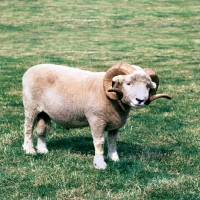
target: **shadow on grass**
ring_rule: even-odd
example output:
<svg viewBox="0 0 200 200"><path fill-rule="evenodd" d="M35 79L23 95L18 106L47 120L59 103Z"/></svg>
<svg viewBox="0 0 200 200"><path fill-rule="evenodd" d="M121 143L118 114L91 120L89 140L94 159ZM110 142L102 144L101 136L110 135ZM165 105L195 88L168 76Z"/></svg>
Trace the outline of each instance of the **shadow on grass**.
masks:
<svg viewBox="0 0 200 200"><path fill-rule="evenodd" d="M83 155L93 155L94 153L94 149L92 137L76 136L72 137L62 138L55 139L51 139L51 140L47 142L47 146L49 151L62 149L65 150L69 151L72 153L77 153Z"/></svg>
<svg viewBox="0 0 200 200"><path fill-rule="evenodd" d="M118 153L120 158L133 158L136 160L140 159L142 157L147 160L154 160L159 161L169 156L172 152L171 148L162 146L158 147L154 146L146 146L138 144L123 142L118 141L117 144ZM61 149L69 151L73 153L77 153L83 155L94 155L94 150L93 141L92 137L76 136L72 137L55 139L50 140L47 145L49 150L51 151L53 150L57 150ZM105 145L105 156L107 152L107 145Z"/></svg>

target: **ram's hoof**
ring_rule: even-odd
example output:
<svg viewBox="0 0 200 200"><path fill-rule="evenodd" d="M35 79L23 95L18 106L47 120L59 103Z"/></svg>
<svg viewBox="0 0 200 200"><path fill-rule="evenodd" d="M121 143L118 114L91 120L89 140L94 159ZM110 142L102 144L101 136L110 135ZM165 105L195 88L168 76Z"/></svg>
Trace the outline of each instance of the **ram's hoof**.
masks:
<svg viewBox="0 0 200 200"><path fill-rule="evenodd" d="M45 154L48 153L48 149L46 148L38 148L37 146L37 152L41 154Z"/></svg>
<svg viewBox="0 0 200 200"><path fill-rule="evenodd" d="M117 153L116 152L114 153L108 153L108 154L107 158L115 162L119 161L119 157Z"/></svg>
<svg viewBox="0 0 200 200"><path fill-rule="evenodd" d="M36 154L36 152L34 148L32 147L31 149L29 146L25 145L23 145L23 150L24 150L26 154Z"/></svg>
<svg viewBox="0 0 200 200"><path fill-rule="evenodd" d="M94 158L93 164L96 169L105 169L107 165L104 160L104 159L103 155L95 155Z"/></svg>

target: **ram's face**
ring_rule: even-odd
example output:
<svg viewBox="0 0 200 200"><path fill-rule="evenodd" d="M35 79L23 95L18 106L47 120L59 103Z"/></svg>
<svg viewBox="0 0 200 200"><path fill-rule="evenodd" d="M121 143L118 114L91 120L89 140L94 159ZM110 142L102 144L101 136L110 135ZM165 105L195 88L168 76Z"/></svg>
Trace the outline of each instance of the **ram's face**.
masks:
<svg viewBox="0 0 200 200"><path fill-rule="evenodd" d="M120 75L113 78L113 81L118 82L120 88L123 93L123 98L120 100L124 103L133 107L138 107L142 106L146 102L149 97L149 89L152 88L156 88L156 84L153 82L152 82L150 77L144 72L140 70L138 71L140 72L134 72L133 74L127 75Z"/></svg>

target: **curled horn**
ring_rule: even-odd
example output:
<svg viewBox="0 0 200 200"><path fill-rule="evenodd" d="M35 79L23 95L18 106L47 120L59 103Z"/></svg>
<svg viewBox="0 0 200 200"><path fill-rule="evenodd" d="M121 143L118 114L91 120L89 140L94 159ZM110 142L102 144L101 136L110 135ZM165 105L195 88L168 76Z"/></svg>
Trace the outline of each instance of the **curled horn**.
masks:
<svg viewBox="0 0 200 200"><path fill-rule="evenodd" d="M108 97L113 100L118 100L122 99L123 95L123 94L119 87L118 83L114 83L113 85L113 80L112 82L113 77L120 75L124 75L132 73L135 71L134 67L126 63L121 63L113 66L107 71L104 77L103 84L104 89L107 96Z"/></svg>
<svg viewBox="0 0 200 200"><path fill-rule="evenodd" d="M171 97L167 94L163 93L165 94L156 94L159 84L159 78L157 74L156 75L155 71L149 68L146 68L144 69L147 74L151 77L152 81L156 83L156 88L151 88L149 91L149 99L144 103L147 105L151 104L150 103L158 98L164 98L171 99Z"/></svg>

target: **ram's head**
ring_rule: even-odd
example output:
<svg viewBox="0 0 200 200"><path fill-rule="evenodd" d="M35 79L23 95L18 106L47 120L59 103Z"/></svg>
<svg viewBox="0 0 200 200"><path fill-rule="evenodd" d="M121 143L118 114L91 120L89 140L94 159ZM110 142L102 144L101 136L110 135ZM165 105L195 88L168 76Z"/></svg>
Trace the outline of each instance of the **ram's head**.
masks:
<svg viewBox="0 0 200 200"><path fill-rule="evenodd" d="M148 68L144 69L141 68L136 66L132 66L128 64L124 63L125 64L117 64L110 68L106 73L103 84L106 94L110 99L115 100L120 100L124 103L130 106L137 107L139 107L145 104L148 105L154 100L158 98L164 98L171 99L171 97L167 94L156 94L159 84L159 79L157 75L153 70Z"/></svg>

